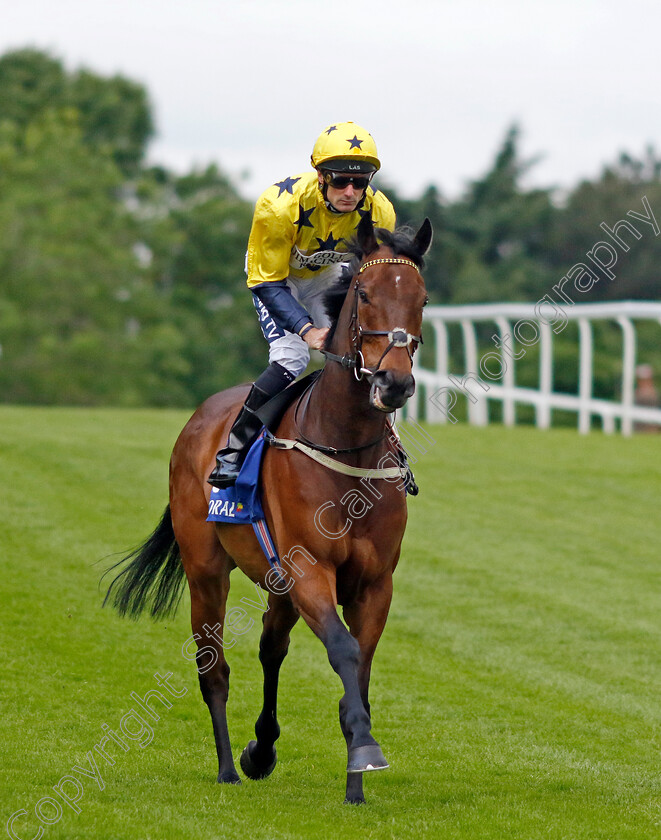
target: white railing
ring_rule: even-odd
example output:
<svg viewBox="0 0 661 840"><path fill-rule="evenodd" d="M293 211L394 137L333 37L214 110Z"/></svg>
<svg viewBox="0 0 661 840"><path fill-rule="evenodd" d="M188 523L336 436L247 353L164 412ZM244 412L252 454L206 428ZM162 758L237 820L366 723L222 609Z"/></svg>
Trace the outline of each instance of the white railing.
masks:
<svg viewBox="0 0 661 840"><path fill-rule="evenodd" d="M534 405L537 427L547 428L551 425L553 408L576 412L579 432L586 433L590 430L593 416L599 417L605 432L614 433L618 419L622 434L631 435L635 422L661 426L661 408L634 405L637 342L635 320L651 321L661 326L661 302L623 302L563 305L540 302L536 304L494 304L455 306L432 306L425 310L425 333L433 329L435 341L435 370L427 369L416 363L414 371L418 388L407 406L406 416L411 419L423 418L431 422L456 422L452 410L460 395L467 401L469 423L484 426L489 422L488 400L501 401L504 425L515 425L517 404ZM593 398L593 362L594 348L592 324L594 320L609 320L619 324L622 334L622 370L619 402ZM569 320L578 322L578 394L558 393L553 390L553 337L563 331ZM533 344L539 344L539 379L537 389L516 386L516 362ZM464 373L450 373L450 343L448 327L451 323L461 325L464 365ZM494 346L478 357L478 343L475 325L484 322L495 324Z"/></svg>

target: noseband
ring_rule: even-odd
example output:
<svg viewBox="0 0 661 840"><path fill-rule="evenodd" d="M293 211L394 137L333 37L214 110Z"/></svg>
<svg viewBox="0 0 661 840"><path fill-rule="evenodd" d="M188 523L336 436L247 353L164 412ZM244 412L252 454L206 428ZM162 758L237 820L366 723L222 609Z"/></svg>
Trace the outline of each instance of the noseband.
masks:
<svg viewBox="0 0 661 840"><path fill-rule="evenodd" d="M419 345L423 343L422 335L412 335L403 328L398 327L388 330L366 330L360 325L358 309L360 285L359 275L366 269L377 264L399 264L411 266L419 273L419 268L413 261L400 258L378 258L364 263L358 271L353 284L354 298L350 326L352 349L352 354L338 355L325 350L320 351L326 358L337 362L347 369L353 369L354 375L359 382L365 375L372 376L378 371L386 355L395 347L406 347L409 358L413 363L412 341ZM363 336L388 336L389 343L374 368L366 368L362 348Z"/></svg>

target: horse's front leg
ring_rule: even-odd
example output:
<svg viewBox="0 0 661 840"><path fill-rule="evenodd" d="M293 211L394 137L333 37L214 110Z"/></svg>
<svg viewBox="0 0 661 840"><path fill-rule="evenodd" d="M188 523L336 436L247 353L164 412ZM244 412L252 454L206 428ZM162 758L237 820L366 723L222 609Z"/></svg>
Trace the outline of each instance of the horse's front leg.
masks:
<svg viewBox="0 0 661 840"><path fill-rule="evenodd" d="M340 702L340 722L347 744L348 753L347 774L360 774L367 770L386 769L388 765L378 744L371 734L371 723L368 709L362 699L358 676L361 654L359 643L344 626L336 611L335 574L316 566L307 570L303 578L297 580L290 593L293 602L306 622L325 645L330 663L343 683L344 694Z"/></svg>
<svg viewBox="0 0 661 840"><path fill-rule="evenodd" d="M343 614L351 633L357 640L360 650L360 656L358 670L358 680L362 704L370 716L369 691L369 683L374 652L385 626L392 597L392 578L390 574L380 579L361 593L360 599L344 606ZM364 803L363 784L363 774L348 772L345 802L352 804ZM340 713L342 719L343 709L341 700Z"/></svg>
<svg viewBox="0 0 661 840"><path fill-rule="evenodd" d="M277 695L280 668L289 648L290 632L299 617L287 595L277 595L270 593L268 603L268 608L263 617L263 630L260 641L259 656L263 671L263 707L255 727L257 741L250 741L242 753L240 763L245 775L252 779L263 779L271 774L276 765L277 757L274 745L280 733L277 717Z"/></svg>

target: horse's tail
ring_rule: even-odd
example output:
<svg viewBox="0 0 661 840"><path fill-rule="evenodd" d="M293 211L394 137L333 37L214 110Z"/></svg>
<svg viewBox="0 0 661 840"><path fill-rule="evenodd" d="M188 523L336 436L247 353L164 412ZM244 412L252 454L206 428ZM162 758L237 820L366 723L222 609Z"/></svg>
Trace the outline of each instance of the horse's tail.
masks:
<svg viewBox="0 0 661 840"><path fill-rule="evenodd" d="M174 534L169 503L157 527L145 543L107 570L106 574L122 565L127 564L111 583L104 599L103 606L109 603L122 615L137 619L148 605L151 618L164 618L175 613L183 593L184 573L179 547Z"/></svg>

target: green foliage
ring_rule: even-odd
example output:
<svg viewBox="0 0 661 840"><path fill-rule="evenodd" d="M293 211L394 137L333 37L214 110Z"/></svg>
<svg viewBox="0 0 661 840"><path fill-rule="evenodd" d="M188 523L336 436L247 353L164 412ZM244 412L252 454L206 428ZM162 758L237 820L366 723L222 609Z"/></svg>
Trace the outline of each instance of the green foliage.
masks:
<svg viewBox="0 0 661 840"><path fill-rule="evenodd" d="M463 303L511 300L536 300L544 294L551 278L544 260L545 242L553 214L550 190L523 190L521 180L533 163L519 161L517 144L519 132L514 126L509 131L490 171L482 178L472 183L463 198L441 208L438 192L430 187L418 202L397 202L398 219L408 222L429 216L435 228L434 254L424 275L437 302Z"/></svg>
<svg viewBox="0 0 661 840"><path fill-rule="evenodd" d="M436 190L431 186L418 201L404 201L394 194L398 220L418 225L426 214L434 221L434 248L424 275L435 303L467 303L509 301L536 302L546 295L561 301L552 288L578 263L587 263L600 278L589 292L579 292L571 282L565 287L574 302L584 303L602 300L658 299L661 294L661 236L655 236L652 225L629 215L629 210L646 217L647 211L641 200L645 195L657 223L661 220L661 160L650 146L640 160L622 153L615 165L607 166L596 181L583 181L559 204L554 202L551 190L525 189L522 180L535 161L522 161L518 150L519 134L517 127L510 128L489 172L471 184L459 200L444 203ZM618 397L621 362L621 330L613 324L595 324L594 394L611 399ZM630 251L619 246L614 279L608 279L585 255L600 241L611 242L600 223L613 227L620 220L632 221L642 238L623 230L622 235ZM555 339L554 376L557 389L576 393L578 370L575 329L570 328ZM638 357L661 371L661 355L657 335L649 330L639 331ZM538 380L535 353L529 353L516 370L520 383L534 386Z"/></svg>
<svg viewBox="0 0 661 840"><path fill-rule="evenodd" d="M85 143L99 148L108 147L120 169L127 174L134 174L142 159L147 142L154 132L150 108L145 90L141 85L119 76L108 79L102 78L86 70L81 70L72 77L70 88L71 103L80 113Z"/></svg>
<svg viewBox="0 0 661 840"><path fill-rule="evenodd" d="M134 173L142 160L147 143L154 131L150 107L146 91L142 86L119 75L106 79L84 69L68 74L59 60L34 49L24 49L5 54L0 60L0 122L7 120L25 129L32 120L48 109L72 109L76 114L82 130L84 142L92 148L109 151L118 166L126 176Z"/></svg>
<svg viewBox="0 0 661 840"><path fill-rule="evenodd" d="M173 323L178 329L182 342L182 354L187 361L188 368L182 382L193 403L199 403L211 393L257 376L265 364L266 355L251 299L246 287L244 270L245 248L251 221L251 207L240 199L227 179L213 166L202 172L193 172L180 179L152 171L145 174L137 189L144 241L151 250L153 265L151 271L154 281L168 298Z"/></svg>
<svg viewBox="0 0 661 840"><path fill-rule="evenodd" d="M2 310L10 318L1 322L3 350L0 384L4 400L92 402L104 377L118 378L126 346L116 294L139 280L131 250L136 227L114 195L122 180L110 156L94 153L82 143L77 121L69 112L46 110L24 127L5 128L0 154L3 162L0 172L0 265Z"/></svg>
<svg viewBox="0 0 661 840"><path fill-rule="evenodd" d="M84 70L68 75L57 60L30 49L0 57L0 344L0 399L7 402L139 405L191 405L220 389L252 376L264 365L264 353L242 269L251 210L217 168L177 178L162 170L145 170L139 166L152 125L146 94L140 86L119 77L104 79Z"/></svg>
<svg viewBox="0 0 661 840"><path fill-rule="evenodd" d="M57 58L34 49L20 49L0 56L0 400L4 402L190 406L219 389L254 378L265 365L266 353L245 283L244 256L251 220L251 205L240 198L230 180L215 166L178 176L162 168L144 167L145 147L154 130L148 94L141 85L121 76L106 78L85 69L69 72ZM452 202L431 184L415 199L403 199L389 185L382 186L395 205L399 222L418 226L426 215L434 224L434 241L424 272L432 303L539 301L601 239L608 238L599 224L613 225L632 211L643 213L642 196L661 219L661 161L651 147L639 159L624 153L594 181L583 181L558 204L551 190L526 187L526 177L536 161L521 159L519 128L510 127L488 170ZM651 226L636 222L644 237L641 243L625 232L631 250L619 253L614 281L602 277L589 293L572 292L575 300L657 299L660 292L661 236L654 237ZM569 389L577 376L567 334L557 339L556 382ZM613 394L619 365L605 356L596 358L596 394ZM654 334L642 331L639 357L661 369L661 354ZM597 333L603 349L613 348L619 337L605 328ZM521 367L521 376L535 378L533 355Z"/></svg>
<svg viewBox="0 0 661 840"><path fill-rule="evenodd" d="M436 186L429 185L418 200L406 200L399 197L394 189L387 186L384 190L393 203L396 211L398 225L408 225L417 229L424 218L430 218L434 232L432 246L425 260L425 282L433 303L446 303L452 299L454 278L459 259L459 255L454 238L448 227L447 209L444 205L441 194Z"/></svg>
<svg viewBox="0 0 661 840"><path fill-rule="evenodd" d="M611 241L600 225L603 221L611 228L620 220L630 221L642 236L639 241L629 232L622 232L621 236L630 249L625 253L623 247L618 246L618 260L612 271L616 276L614 280L602 279L584 298L591 300L626 300L630 299L657 300L661 294L661 277L658 268L661 258L661 236L655 236L650 225L628 216L629 210L646 216L642 200L645 195L657 220L661 222L661 161L651 147L647 149L639 160L627 154L621 154L616 164L604 168L600 178L594 182L582 181L568 196L565 206L557 212L549 245L549 260L559 276L578 261L585 261L585 254L600 240Z"/></svg>
<svg viewBox="0 0 661 840"><path fill-rule="evenodd" d="M44 110L54 103L64 104L67 96L67 77L61 62L42 52L30 48L5 54L0 60L0 122L10 121L23 128Z"/></svg>

